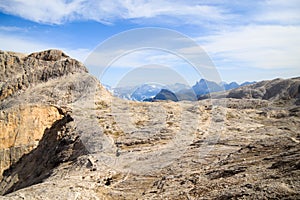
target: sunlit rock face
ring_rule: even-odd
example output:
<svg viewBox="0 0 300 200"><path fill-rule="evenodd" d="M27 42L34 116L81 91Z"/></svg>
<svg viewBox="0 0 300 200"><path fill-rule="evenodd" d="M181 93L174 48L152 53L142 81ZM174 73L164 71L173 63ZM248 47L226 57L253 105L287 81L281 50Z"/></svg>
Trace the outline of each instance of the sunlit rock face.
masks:
<svg viewBox="0 0 300 200"><path fill-rule="evenodd" d="M46 129L51 127L54 122L62 118L62 116L56 107L43 105L21 105L18 107L14 107L9 109L1 110L0 115L0 152L1 156L0 165L0 170L1 176L3 171L20 159L24 154L28 153L37 146L39 141L42 137Z"/></svg>

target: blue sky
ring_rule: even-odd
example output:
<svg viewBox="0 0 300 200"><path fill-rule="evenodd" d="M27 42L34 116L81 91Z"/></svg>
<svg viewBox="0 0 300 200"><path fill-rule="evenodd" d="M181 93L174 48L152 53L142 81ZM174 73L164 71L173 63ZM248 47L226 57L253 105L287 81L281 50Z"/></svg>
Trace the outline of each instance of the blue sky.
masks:
<svg viewBox="0 0 300 200"><path fill-rule="evenodd" d="M114 35L131 29L149 27L159 27L177 31L194 40L206 52L218 71L221 79L228 82L233 81L239 82L268 79L300 76L300 0L269 0L253 1L221 0L197 0L191 1L177 0L142 0L138 1L130 0L117 1L111 0L54 0L50 1L28 0L0 0L0 49L28 53L53 48L61 49L71 56L85 63L89 55L94 52L97 46ZM164 52L158 51L143 51L127 54L115 62L102 80L105 84L116 85L124 75L132 70L146 66L147 70L152 63L153 66L162 65L161 69L168 67L175 70L185 78L187 83L192 84L202 76L196 75L191 66ZM95 69L88 66L91 73L99 77ZM159 76L159 73L153 76Z"/></svg>

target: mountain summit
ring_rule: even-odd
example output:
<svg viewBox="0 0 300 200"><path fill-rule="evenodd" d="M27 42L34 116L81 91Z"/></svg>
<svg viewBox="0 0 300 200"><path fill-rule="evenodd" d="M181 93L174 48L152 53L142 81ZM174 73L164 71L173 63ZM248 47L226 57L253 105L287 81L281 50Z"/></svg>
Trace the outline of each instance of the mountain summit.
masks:
<svg viewBox="0 0 300 200"><path fill-rule="evenodd" d="M159 93L162 89L166 90L170 93L170 92L175 94L178 101L187 100L192 101L196 101L199 96L211 93L234 89L243 86L255 83L256 82L245 82L240 85L236 82L232 82L228 84L225 82L217 83L213 81L209 81L204 79L202 79L195 84L195 85L191 87L187 85L180 83L171 84L166 86L155 84L145 84L137 86L131 87L118 87L113 90L114 95L121 98L129 100L140 101L151 101L156 95L160 95ZM161 98L161 100L173 100L167 98Z"/></svg>

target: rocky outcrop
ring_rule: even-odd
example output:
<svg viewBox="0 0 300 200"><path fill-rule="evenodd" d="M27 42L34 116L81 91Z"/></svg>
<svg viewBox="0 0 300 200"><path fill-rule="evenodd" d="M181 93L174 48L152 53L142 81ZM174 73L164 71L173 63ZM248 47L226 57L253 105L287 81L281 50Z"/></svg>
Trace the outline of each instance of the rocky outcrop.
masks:
<svg viewBox="0 0 300 200"><path fill-rule="evenodd" d="M230 91L227 96L229 98L240 98L238 99L247 98L252 98L268 100L287 100L296 99L296 101L300 99L300 78L294 78L290 79L286 79L288 80L281 79L277 79L269 81L264 81L248 86L247 86Z"/></svg>
<svg viewBox="0 0 300 200"><path fill-rule="evenodd" d="M42 82L46 82L50 79L53 79L75 73L87 72L87 69L79 62L73 59L66 55L62 51L56 50L50 50L31 54L27 56L23 55L18 57L18 54L8 52L0 51L0 93L0 101L8 97L13 95L17 92L21 92L27 88L31 85L37 84Z"/></svg>
<svg viewBox="0 0 300 200"><path fill-rule="evenodd" d="M49 50L45 51L26 55L10 52L0 52L0 79L1 83L0 98L0 174L0 180L3 179L1 183L0 192L2 194L31 185L44 179L59 162L54 160L60 159L65 162L69 159L55 158L61 155L65 155L68 153L62 153L62 148L67 152L72 152L72 148L67 145L78 141L79 136L74 137L71 142L62 143L62 137L66 142L70 134L71 129L61 131L55 125L63 119L70 113L74 112L74 106L95 105L90 99L94 100L95 90L100 95L109 95L95 79L87 73L87 69L79 62L71 58L59 50ZM73 158L78 157L77 153L71 153L68 157ZM79 152L84 151L84 147L80 147ZM58 149L58 144L65 146ZM50 142L53 146L49 147ZM30 174L31 178L27 178Z"/></svg>
<svg viewBox="0 0 300 200"><path fill-rule="evenodd" d="M199 96L198 100L201 100L211 98L217 99L218 98L224 98L247 99L258 99L274 101L280 102L281 101L295 103L296 105L300 105L300 79L298 76L297 78L285 79L276 79L269 81L263 81L253 84L245 86L228 91L224 92L220 92Z"/></svg>
<svg viewBox="0 0 300 200"><path fill-rule="evenodd" d="M73 119L69 114L65 114L62 118L54 122L51 127L45 129L42 133L42 138L38 138L39 140L38 146L31 151L28 151L28 154L24 154L17 162L12 164L10 168L4 171L4 178L0 184L0 190L2 195L40 182L51 175L52 170L60 164L66 162L72 161L82 155L86 154L87 152L80 140L79 134L76 131L76 127L74 126Z"/></svg>

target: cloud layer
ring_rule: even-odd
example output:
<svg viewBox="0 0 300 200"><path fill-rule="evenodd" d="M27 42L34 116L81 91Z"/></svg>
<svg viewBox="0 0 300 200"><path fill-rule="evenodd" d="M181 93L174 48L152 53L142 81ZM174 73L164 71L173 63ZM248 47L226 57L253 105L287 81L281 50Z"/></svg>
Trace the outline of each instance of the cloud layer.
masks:
<svg viewBox="0 0 300 200"><path fill-rule="evenodd" d="M67 0L59 0L43 1L43 2L36 0L0 0L0 10L9 14L17 15L17 16L40 23L51 24L61 24L69 21L78 20L94 20L106 24L110 24L117 20L123 19L134 19L162 17L168 21L173 21L175 22L179 20L186 23L198 24L202 21L216 21L228 19L231 16L226 14L226 11L219 7L200 3L196 1L169 1L151 0L153 1L143 0L136 1L134 0L116 0L112 1L108 0L75 0L71 1Z"/></svg>
<svg viewBox="0 0 300 200"><path fill-rule="evenodd" d="M299 14L300 6L299 0L291 0L287 1L283 0L247 1L211 0L212 1L202 0L185 1L181 0L124 0L53 0L49 1L29 0L0 0L0 11L21 17L35 22L49 24L60 24L76 20L92 20L107 24L111 24L118 20L132 20L138 21L141 19L153 19L158 18L160 23L172 23L195 24L218 24L223 23L227 24L234 23L245 23L254 22L263 23L267 22L272 23L293 24L300 24L300 18Z"/></svg>
<svg viewBox="0 0 300 200"><path fill-rule="evenodd" d="M254 67L267 69L286 68L299 68L300 60L299 54L300 50L300 28L295 26L265 25L248 25L250 26L241 27L236 30L228 31L209 36L198 38L199 43L202 43L204 47L215 60L217 65L223 65L223 67Z"/></svg>

